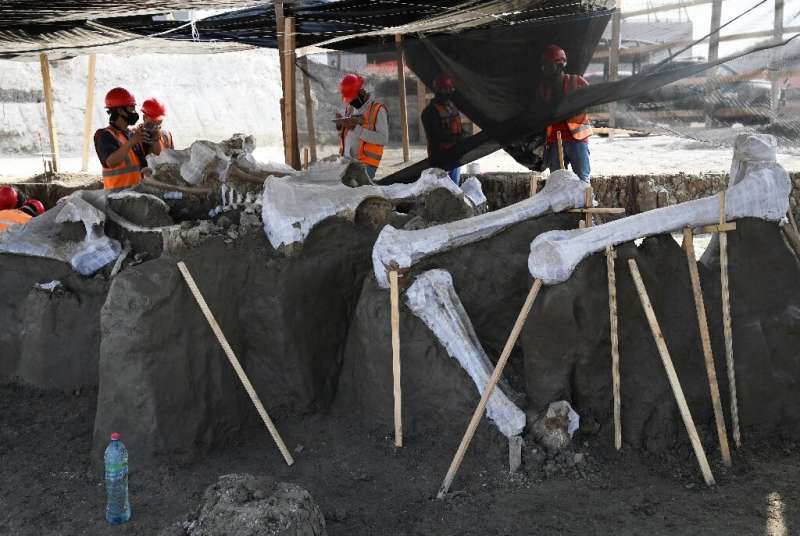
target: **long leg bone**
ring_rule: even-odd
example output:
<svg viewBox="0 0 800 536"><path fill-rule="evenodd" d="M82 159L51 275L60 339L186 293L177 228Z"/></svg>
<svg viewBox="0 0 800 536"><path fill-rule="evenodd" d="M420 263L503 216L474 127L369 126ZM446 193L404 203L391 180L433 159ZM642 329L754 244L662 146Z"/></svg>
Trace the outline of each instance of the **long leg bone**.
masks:
<svg viewBox="0 0 800 536"><path fill-rule="evenodd" d="M451 275L443 270L431 270L420 274L406 292L408 306L431 330L450 355L455 358L475 383L480 394L482 394L494 369L479 341L472 325L454 288ZM526 420L524 412L517 407L500 388L494 390L488 401L487 412L489 417L503 434L510 438L521 433L525 425Z"/></svg>
<svg viewBox="0 0 800 536"><path fill-rule="evenodd" d="M529 260L529 270L533 277L541 279L545 284L556 284L567 280L580 262L591 254L612 246L639 238L674 231L688 226L695 227L717 223L719 219L718 197L714 196L650 211L591 228L566 231L551 231L540 235L532 242ZM726 220L752 217L772 221L781 221L788 208L788 197L791 187L789 176L783 168L776 163L775 154L776 143L774 137L766 135L742 135L737 139L727 195Z"/></svg>
<svg viewBox="0 0 800 536"><path fill-rule="evenodd" d="M424 229L410 231L400 230L390 226L384 227L373 248L373 265L376 278L381 287L388 288L387 267L394 262L402 269L406 269L428 256L460 247L493 236L513 224L551 212L558 212L572 208L581 208L584 204L584 192L589 186L570 171L558 170L551 174L543 190L533 197L507 207L475 217L439 225Z"/></svg>

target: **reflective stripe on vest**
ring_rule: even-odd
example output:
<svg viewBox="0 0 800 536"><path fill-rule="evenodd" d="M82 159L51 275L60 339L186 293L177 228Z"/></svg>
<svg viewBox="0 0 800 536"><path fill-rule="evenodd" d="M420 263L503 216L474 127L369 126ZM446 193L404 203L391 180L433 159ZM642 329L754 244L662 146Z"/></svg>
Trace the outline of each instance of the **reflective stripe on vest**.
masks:
<svg viewBox="0 0 800 536"><path fill-rule="evenodd" d="M9 210L0 210L0 232L5 231L9 226L27 223L32 217L21 210L15 209Z"/></svg>
<svg viewBox="0 0 800 536"><path fill-rule="evenodd" d="M384 146L379 144L372 144L359 139L359 146L357 159L361 162L372 167L378 167L382 158L384 151ZM381 103L373 101L364 115L362 126L365 130L369 130L374 131L380 109L386 107ZM340 133L340 155L344 155L345 140L350 130L343 127ZM353 110L349 106L345 116L349 117Z"/></svg>
<svg viewBox="0 0 800 536"><path fill-rule="evenodd" d="M434 101L432 102L439 115L440 125L442 129L455 136L460 136L463 130L460 113L453 103L448 100L445 104L441 104ZM452 142L448 142L439 144L439 151L445 150L456 145Z"/></svg>
<svg viewBox="0 0 800 536"><path fill-rule="evenodd" d="M104 189L113 189L124 188L136 185L142 180L142 176L140 168L140 161L132 146L121 163L111 167L103 167L102 172ZM123 133L111 127L104 129L109 132L123 145L129 141Z"/></svg>

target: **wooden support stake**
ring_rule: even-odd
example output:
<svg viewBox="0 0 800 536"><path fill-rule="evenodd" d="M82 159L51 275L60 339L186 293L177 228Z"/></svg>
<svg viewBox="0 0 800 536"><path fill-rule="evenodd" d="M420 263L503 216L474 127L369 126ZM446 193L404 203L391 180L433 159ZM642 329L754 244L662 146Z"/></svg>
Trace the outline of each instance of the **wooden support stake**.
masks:
<svg viewBox="0 0 800 536"><path fill-rule="evenodd" d="M285 162L294 169L300 169L300 164L297 128L296 89L295 50L295 17L285 17L284 22L283 45L283 91L284 113L284 138Z"/></svg>
<svg viewBox="0 0 800 536"><path fill-rule="evenodd" d="M741 445L741 440L738 415L738 409L732 339L732 329L729 284L727 238L726 232L719 233L721 283L723 326L726 360L726 364L730 396L730 407L734 444L738 449ZM726 193L723 189L720 193L720 225L725 224L726 214Z"/></svg>
<svg viewBox="0 0 800 536"><path fill-rule="evenodd" d="M728 222L723 224L708 225L693 229L693 234L695 235L700 234L719 233L732 231L736 230L736 222Z"/></svg>
<svg viewBox="0 0 800 536"><path fill-rule="evenodd" d="M621 214L626 212L626 208L614 207L594 207L590 208L570 209L566 211L572 213L580 213L603 214Z"/></svg>
<svg viewBox="0 0 800 536"><path fill-rule="evenodd" d="M391 312L391 326L393 382L394 404L395 447L403 447L402 420L402 403L401 380L400 345L399 322L399 297L398 272L392 269L389 273Z"/></svg>
<svg viewBox="0 0 800 536"><path fill-rule="evenodd" d="M502 374L510 355L528 316L534 301L542 286L542 281L536 278L530 290L503 349L493 373L484 389L482 396L453 459L437 496L438 499L443 499L449 490L455 476L483 415L489 399Z"/></svg>
<svg viewBox="0 0 800 536"><path fill-rule="evenodd" d="M711 396L720 449L723 461L726 466L730 467L732 462L728 442L726 427L722 408L714 361L711 347L710 336L695 254L693 244L693 236L691 228L685 228L683 234L683 244L686 254L695 306L702 347Z"/></svg>
<svg viewBox="0 0 800 536"><path fill-rule="evenodd" d="M629 268L659 353L666 371L670 384L697 459L706 485L713 486L715 481L683 392L662 333L650 301L649 296L634 259L628 259Z"/></svg>
<svg viewBox="0 0 800 536"><path fill-rule="evenodd" d="M48 58L46 54L40 54L39 57L45 102L47 123L50 143L52 156L52 172L58 172L59 168L59 149L54 114L53 95Z"/></svg>
<svg viewBox="0 0 800 536"><path fill-rule="evenodd" d="M533 173L530 180L530 196L528 197L532 197L537 193L538 189L539 177L537 173Z"/></svg>
<svg viewBox="0 0 800 536"><path fill-rule="evenodd" d="M395 41L397 49L397 65L399 88L400 110L401 128L403 152L403 161L407 163L410 159L409 137L408 124L407 101L406 89L404 53L402 46L402 34L395 34Z"/></svg>
<svg viewBox="0 0 800 536"><path fill-rule="evenodd" d="M303 169L306 170L310 167L310 152L308 147L304 148L304 158Z"/></svg>
<svg viewBox="0 0 800 536"><path fill-rule="evenodd" d="M85 172L88 170L90 148L92 141L92 122L94 101L96 62L96 54L90 54L88 58L87 90L84 117L84 134L82 158L81 170Z"/></svg>
<svg viewBox="0 0 800 536"><path fill-rule="evenodd" d="M593 189L590 185L584 192L584 208L593 208ZM585 214L585 226L590 228L593 224L593 218L591 213L587 212Z"/></svg>
<svg viewBox="0 0 800 536"><path fill-rule="evenodd" d="M184 262L180 261L177 265L189 288L217 339L220 344L253 403L288 465L292 465L294 460L277 430L230 346L221 329L198 288L192 276Z"/></svg>
<svg viewBox="0 0 800 536"><path fill-rule="evenodd" d="M309 72L309 65L307 57L303 55L300 59L303 75L303 84L304 96L306 119L306 123L308 135L308 141L310 153L310 163L316 162L317 158L317 152L316 137L314 119L314 111Z"/></svg>
<svg viewBox="0 0 800 536"><path fill-rule="evenodd" d="M615 449L620 450L622 445L620 379L619 364L618 320L617 299L615 269L615 263L616 253L612 246L607 246L606 253L608 280L609 308L610 318L610 331L612 366L612 379Z"/></svg>
<svg viewBox="0 0 800 536"><path fill-rule="evenodd" d="M557 141L557 146L559 161L560 169L565 169L564 157L562 140L560 131L556 131Z"/></svg>

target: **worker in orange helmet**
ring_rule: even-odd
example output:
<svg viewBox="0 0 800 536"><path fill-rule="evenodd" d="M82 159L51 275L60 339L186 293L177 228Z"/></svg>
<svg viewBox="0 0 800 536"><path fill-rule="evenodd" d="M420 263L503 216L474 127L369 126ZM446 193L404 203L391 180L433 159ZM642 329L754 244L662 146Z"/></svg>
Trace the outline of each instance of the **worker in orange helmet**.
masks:
<svg viewBox="0 0 800 536"><path fill-rule="evenodd" d="M0 232L5 232L10 226L25 224L33 218L46 212L44 206L39 200L33 199L29 199L22 204L19 208L4 209L0 210Z"/></svg>
<svg viewBox="0 0 800 536"><path fill-rule="evenodd" d="M171 132L167 131L162 128L162 122L166 115L166 106L156 98L149 98L142 103L141 112L142 112L144 128L146 133L145 142L151 142L159 139L162 149L174 149L174 141Z"/></svg>
<svg viewBox="0 0 800 536"><path fill-rule="evenodd" d="M464 136L460 113L452 101L452 97L455 92L455 85L451 76L443 72L433 81L434 98L422 112L421 119L426 134L428 155L433 165L440 167L439 155L457 144ZM449 176L456 184L460 184L460 167L456 167L448 171Z"/></svg>
<svg viewBox="0 0 800 536"><path fill-rule="evenodd" d="M96 131L94 138L95 148L102 167L104 189L116 189L132 187L142 181L142 170L146 165L146 155L151 154L160 154L161 148L159 139L148 143L143 125L130 129L139 121L139 115L136 111L136 102L134 96L126 89L118 87L109 91L105 97L105 106L109 115L109 125Z"/></svg>
<svg viewBox="0 0 800 536"><path fill-rule="evenodd" d="M364 88L364 78L355 74L346 74L340 82L340 92L345 105L344 115L337 112L335 121L337 128L340 132L340 155L356 159L365 164L369 177L374 178L383 155L385 146L389 140L388 119L386 106L372 97Z"/></svg>
<svg viewBox="0 0 800 536"><path fill-rule="evenodd" d="M590 155L588 139L593 133L588 114L584 111L566 120L547 126L544 159L551 171L561 169L557 145L558 132L561 136L565 166L571 166L573 172L584 182L590 182ZM549 45L542 53L542 68L543 78L539 88L539 96L542 101L555 109L564 96L588 85L587 81L579 75L566 73L567 57L565 51L556 45Z"/></svg>

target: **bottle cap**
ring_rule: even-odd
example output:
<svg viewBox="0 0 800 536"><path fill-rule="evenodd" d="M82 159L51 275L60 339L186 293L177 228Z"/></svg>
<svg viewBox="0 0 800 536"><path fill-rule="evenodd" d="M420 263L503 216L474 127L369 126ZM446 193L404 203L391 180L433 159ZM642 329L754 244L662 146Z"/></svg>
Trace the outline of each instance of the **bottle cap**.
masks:
<svg viewBox="0 0 800 536"><path fill-rule="evenodd" d="M120 434L116 432L115 432L111 434L111 439L112 441L116 441L120 439Z"/></svg>

